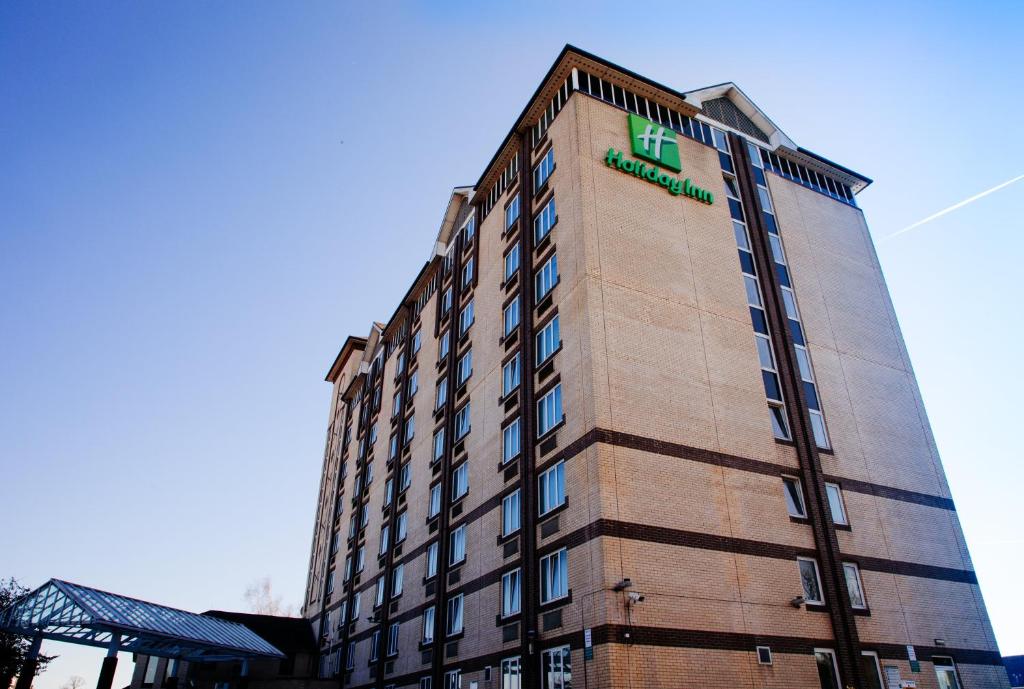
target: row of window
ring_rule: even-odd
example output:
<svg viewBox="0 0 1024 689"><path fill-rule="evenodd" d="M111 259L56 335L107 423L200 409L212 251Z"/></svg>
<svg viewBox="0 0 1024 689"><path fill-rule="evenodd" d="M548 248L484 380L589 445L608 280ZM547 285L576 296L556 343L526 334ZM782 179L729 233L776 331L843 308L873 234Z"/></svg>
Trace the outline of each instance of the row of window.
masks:
<svg viewBox="0 0 1024 689"><path fill-rule="evenodd" d="M823 605L825 601L817 563L815 559L808 557L798 557L797 561L803 592L804 604ZM862 584L858 564L851 562L844 562L842 565L844 577L852 608L858 609L867 609L867 603Z"/></svg>

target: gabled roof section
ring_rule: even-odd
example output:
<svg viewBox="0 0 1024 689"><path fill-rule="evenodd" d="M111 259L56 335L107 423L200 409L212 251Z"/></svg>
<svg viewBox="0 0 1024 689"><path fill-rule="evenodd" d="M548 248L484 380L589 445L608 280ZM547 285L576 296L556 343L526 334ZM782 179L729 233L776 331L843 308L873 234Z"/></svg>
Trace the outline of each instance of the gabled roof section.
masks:
<svg viewBox="0 0 1024 689"><path fill-rule="evenodd" d="M337 356L325 377L325 381L333 383L341 372L349 358L355 351L363 351L367 343L367 339L353 336L348 336Z"/></svg>
<svg viewBox="0 0 1024 689"><path fill-rule="evenodd" d="M437 237L433 254L431 258L444 255L445 250L458 228L455 226L463 203L469 201L473 194L474 188L470 186L463 186L454 188L448 202Z"/></svg>
<svg viewBox="0 0 1024 689"><path fill-rule="evenodd" d="M725 125L743 133L759 138L769 144L773 149L779 146L796 149L796 145L733 81L686 92L685 97L692 104L701 109L705 115ZM752 126L755 131L745 131L747 126ZM732 106L728 108L722 101Z"/></svg>
<svg viewBox="0 0 1024 689"><path fill-rule="evenodd" d="M308 619L300 618L213 610L202 613L203 615L238 623L244 625L280 650L288 654L299 652L315 653L318 648L312 626Z"/></svg>
<svg viewBox="0 0 1024 689"><path fill-rule="evenodd" d="M283 653L244 625L107 592L52 578L38 589L20 598L0 613L0 629L13 633L78 644L109 648L116 638L119 651L123 651L191 661L238 660L253 658L285 658Z"/></svg>

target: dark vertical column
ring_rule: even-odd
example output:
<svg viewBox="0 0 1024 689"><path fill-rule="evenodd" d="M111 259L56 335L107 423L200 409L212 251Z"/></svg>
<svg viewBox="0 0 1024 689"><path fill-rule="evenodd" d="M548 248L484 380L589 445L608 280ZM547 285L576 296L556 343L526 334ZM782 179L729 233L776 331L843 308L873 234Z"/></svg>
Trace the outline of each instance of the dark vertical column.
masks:
<svg viewBox="0 0 1024 689"><path fill-rule="evenodd" d="M240 675L238 683L238 689L248 689L249 683L249 662L247 659L242 661L241 666Z"/></svg>
<svg viewBox="0 0 1024 689"><path fill-rule="evenodd" d="M400 470L407 445L405 435L406 410L410 403L408 391L409 372L413 364L411 346L414 310L411 301L404 304L405 334L399 356L405 355L404 366L399 378L399 393L401 397L398 426L398 449L390 473L393 479L392 488L392 498L386 517L390 542L383 571L386 595L380 618L381 646L376 666L375 685L383 689L388 635L390 618L391 598L393 594L391 578L394 570L394 553L397 542L397 534L396 530L398 509Z"/></svg>
<svg viewBox="0 0 1024 689"><path fill-rule="evenodd" d="M520 134L520 215L521 271L519 288L521 303L520 342L522 399L521 412L521 427L520 498L522 513L522 569L521 668L523 687L540 687L540 676L537 621L539 594L536 551L537 547L537 484L535 466L535 382L533 276L534 243L533 226L533 184L529 130Z"/></svg>
<svg viewBox="0 0 1024 689"><path fill-rule="evenodd" d="M451 466L454 443L454 422L458 341L457 322L462 290L460 277L463 261L463 236L457 229L451 272L452 280L452 305L448 315L449 349L445 372L447 383L447 396L444 407L445 446L440 463L442 506L437 533L438 545L438 571L436 579L434 633L431 661L432 665L432 688L438 689L442 687L444 671L444 652L446 641L447 601L449 554ZM476 233L481 233L481 217L479 205L472 210L476 215ZM444 291L445 277L443 273L437 292L439 303ZM442 330L439 319L438 333ZM477 265L474 272L480 272Z"/></svg>
<svg viewBox="0 0 1024 689"><path fill-rule="evenodd" d="M803 483L808 493L808 514L817 550L826 601L833 629L842 682L846 686L860 689L866 686L861 672L859 638L842 568L842 561L825 489L823 474L797 363L793 337L786 314L758 194L745 141L731 132L729 138L742 200L747 212L752 248L765 299L765 305L794 444L800 465Z"/></svg>
<svg viewBox="0 0 1024 689"><path fill-rule="evenodd" d="M33 637L29 650L26 654L16 682L15 689L30 689L36 673L38 669L38 658L41 646L42 638L41 633Z"/></svg>
<svg viewBox="0 0 1024 689"><path fill-rule="evenodd" d="M103 660L97 683L97 689L111 689L118 661L117 654L120 643L120 634L114 634L112 638L106 655ZM177 677L174 677L175 686L170 684L170 689L175 688ZM165 682L164 687L169 685Z"/></svg>

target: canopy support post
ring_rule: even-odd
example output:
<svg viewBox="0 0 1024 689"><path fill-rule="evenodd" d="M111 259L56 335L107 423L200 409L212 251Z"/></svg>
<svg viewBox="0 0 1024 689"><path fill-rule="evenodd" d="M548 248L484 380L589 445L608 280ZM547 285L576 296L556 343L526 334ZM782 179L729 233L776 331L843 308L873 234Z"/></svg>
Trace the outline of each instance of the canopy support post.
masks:
<svg viewBox="0 0 1024 689"><path fill-rule="evenodd" d="M121 634L114 633L109 644L106 657L103 659L97 683L97 689L111 689L118 660L117 655L120 646Z"/></svg>
<svg viewBox="0 0 1024 689"><path fill-rule="evenodd" d="M38 668L38 659L41 647L42 639L41 633L37 633L33 637L30 647L26 655L16 682L15 689L30 689Z"/></svg>

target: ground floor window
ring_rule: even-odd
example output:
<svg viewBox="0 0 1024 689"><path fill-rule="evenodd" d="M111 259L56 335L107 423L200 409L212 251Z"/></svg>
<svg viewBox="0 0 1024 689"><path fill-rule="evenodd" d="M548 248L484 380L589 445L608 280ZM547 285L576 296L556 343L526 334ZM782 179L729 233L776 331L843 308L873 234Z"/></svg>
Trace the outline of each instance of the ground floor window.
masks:
<svg viewBox="0 0 1024 689"><path fill-rule="evenodd" d="M863 651L861 654L862 673L866 689L884 689L884 685L880 666L877 654L873 652Z"/></svg>
<svg viewBox="0 0 1024 689"><path fill-rule="evenodd" d="M961 687L952 658L944 657L936 657L932 659L935 667L939 689L960 689Z"/></svg>
<svg viewBox="0 0 1024 689"><path fill-rule="evenodd" d="M546 650L542 654L542 689L571 689L571 658L569 645Z"/></svg>
<svg viewBox="0 0 1024 689"><path fill-rule="evenodd" d="M502 678L501 689L521 689L521 662L519 657L503 659L501 664Z"/></svg>
<svg viewBox="0 0 1024 689"><path fill-rule="evenodd" d="M821 689L840 689L837 664L835 655L832 650L824 649L815 649L815 656Z"/></svg>

